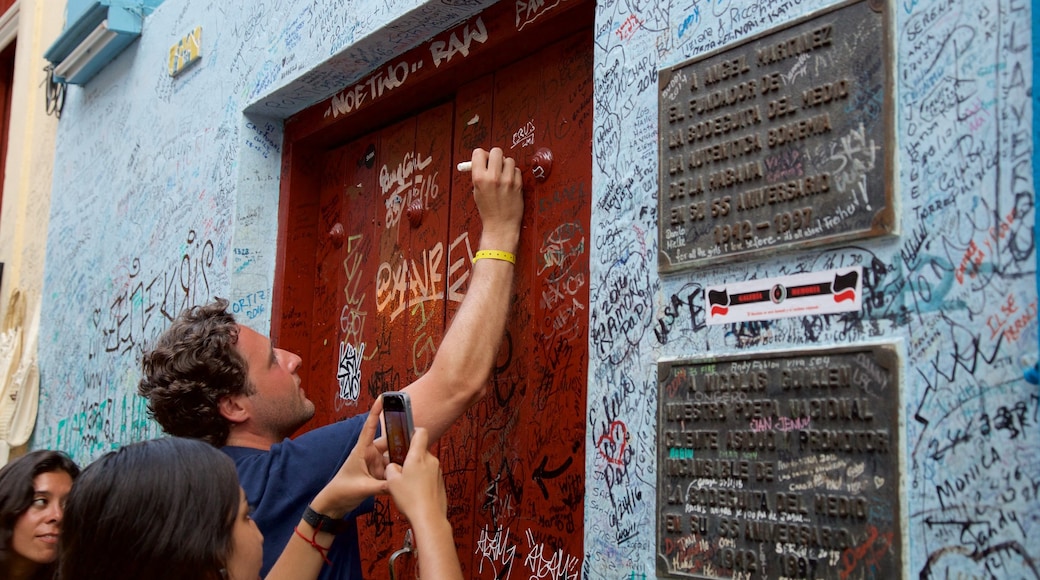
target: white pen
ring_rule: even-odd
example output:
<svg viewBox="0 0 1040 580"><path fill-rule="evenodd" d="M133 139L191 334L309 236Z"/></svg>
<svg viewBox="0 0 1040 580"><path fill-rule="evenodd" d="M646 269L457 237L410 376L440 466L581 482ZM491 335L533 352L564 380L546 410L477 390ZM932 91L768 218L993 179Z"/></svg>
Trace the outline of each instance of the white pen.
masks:
<svg viewBox="0 0 1040 580"><path fill-rule="evenodd" d="M460 172L470 172L472 168L472 161L465 161L457 164L457 170Z"/></svg>

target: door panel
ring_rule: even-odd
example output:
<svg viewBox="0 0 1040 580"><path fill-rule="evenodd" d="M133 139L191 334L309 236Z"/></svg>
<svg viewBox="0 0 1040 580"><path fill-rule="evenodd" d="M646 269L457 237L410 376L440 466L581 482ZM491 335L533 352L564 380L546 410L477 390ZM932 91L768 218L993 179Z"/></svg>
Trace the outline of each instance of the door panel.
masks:
<svg viewBox="0 0 1040 580"><path fill-rule="evenodd" d="M409 196L403 198L404 212L399 226L400 238L409 240L404 258L408 273L408 339L406 355L409 373L407 382L411 382L423 375L430 367L445 329L445 308L448 297L447 263L449 259L458 259L458 255L452 253L448 236L448 222L451 209L451 154L453 106L449 103L417 116L413 138L414 156L410 159L406 153L403 169L406 174L410 165L414 163L414 168L408 188Z"/></svg>
<svg viewBox="0 0 1040 580"><path fill-rule="evenodd" d="M401 389L427 371L445 328L445 264L450 185L452 107L449 103L365 136L327 153L321 195L319 229L334 233L319 245L316 257L315 288L310 377L336 377L335 389L322 380L306 387L316 407L315 425L325 424L365 411L380 392ZM362 545L376 549L364 551L373 567L367 573L379 577L391 552L402 545L406 524L386 498L378 498L375 513L360 526Z"/></svg>
<svg viewBox="0 0 1040 580"><path fill-rule="evenodd" d="M591 127L571 129L576 112L591 103L591 90L577 103L567 103L573 92L592 77L592 50L587 36L579 34L496 73L494 107L496 142L508 143L514 155L523 160L527 195L516 309L509 329L514 352L512 367L503 374L522 378L515 387L507 377L496 394L486 425L502 425L500 430L489 429L478 455L480 467L477 490L490 490L475 518L473 547L486 546L499 542L516 547L517 554L525 554L523 571L533 572L551 560L568 576L580 573L584 484L584 410L586 404L589 254L585 240L590 221ZM552 168L544 182L534 178L538 169L529 161L542 149L552 153ZM472 565L482 578L489 577L486 554L475 551Z"/></svg>
<svg viewBox="0 0 1040 580"><path fill-rule="evenodd" d="M379 255L376 223L366 213L349 211L349 207L373 207L378 201L375 162L375 143L371 140L359 140L326 154L324 167L340 169L336 171L326 171L321 182L321 197L318 228L321 233L316 256L310 358L304 362L310 369L305 387L316 408L316 414L310 425L323 425L364 410L358 404L361 388L361 359L378 351L378 343L374 338L374 325L378 323L375 310L375 277L379 261L369 257Z"/></svg>
<svg viewBox="0 0 1040 580"><path fill-rule="evenodd" d="M459 87L452 100L325 152L321 179L312 322L310 333L307 390L318 411L308 427L330 423L367 409L379 393L403 388L428 370L445 329L465 293L481 230L469 175L454 171L455 163L469 159L472 148L499 146L519 161L524 173L525 209L510 322L486 396L442 438L438 447L448 493L449 513L466 578L522 577L522 569L552 563L569 575L579 573L583 534L585 380L587 375L588 233L590 215L592 46L587 31ZM375 514L359 521L365 578L386 578L388 556L401 547L407 526L388 498L378 498ZM531 157L542 148L552 152L553 164L545 179L536 179Z"/></svg>
<svg viewBox="0 0 1040 580"><path fill-rule="evenodd" d="M452 518L466 578L506 578L510 569L537 566L541 557L577 574L583 550L584 446L585 387L587 364L588 251L585 240L590 218L591 132L591 46L586 35L578 35L495 73L489 102L486 78L458 92L456 130L461 137L457 156L469 151L465 137L475 118L485 121L491 108L490 140L522 163L525 181L525 214L517 266L516 293L505 340L487 397L468 414L466 422L443 438L441 457L449 477L452 506L469 506L469 512ZM555 161L547 179L536 181L530 157L543 148L552 152Z"/></svg>
<svg viewBox="0 0 1040 580"><path fill-rule="evenodd" d="M464 578L477 578L470 566L475 536L473 528L475 513L481 506L482 494L477 491L478 479L477 451L483 443L485 429L480 426L485 416L478 412L486 406L500 375L513 367L509 363L509 344L507 336L495 371L492 376L489 394L440 439L439 454L448 500L448 515L452 525ZM488 75L460 87L455 95L456 116L454 122L454 158L459 161L470 160L473 149L479 147L487 149L495 141L492 134L493 75ZM473 188L470 174L454 171L453 176L453 192L457 192L452 201L451 228L453 244L464 257L466 250L470 256L478 249L482 224L471 192ZM450 265L465 275L453 277L452 294L464 293L467 287L471 262ZM452 300L447 303L449 320L458 311L459 302Z"/></svg>

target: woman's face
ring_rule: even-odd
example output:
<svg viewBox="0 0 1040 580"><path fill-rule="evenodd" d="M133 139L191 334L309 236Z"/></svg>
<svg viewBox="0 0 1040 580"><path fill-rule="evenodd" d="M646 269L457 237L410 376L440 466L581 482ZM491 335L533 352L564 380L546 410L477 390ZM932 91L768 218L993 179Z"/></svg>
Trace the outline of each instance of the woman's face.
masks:
<svg viewBox="0 0 1040 580"><path fill-rule="evenodd" d="M255 580L259 578L262 565L263 547L263 536L250 514L250 509L244 491L240 489L240 501L239 508L232 531L232 541L231 552L227 564L228 580Z"/></svg>
<svg viewBox="0 0 1040 580"><path fill-rule="evenodd" d="M31 562L42 566L56 561L58 540L63 514L65 499L71 489L73 481L70 475L62 470L38 474L33 481L34 493L30 506L15 522L12 538L12 552Z"/></svg>

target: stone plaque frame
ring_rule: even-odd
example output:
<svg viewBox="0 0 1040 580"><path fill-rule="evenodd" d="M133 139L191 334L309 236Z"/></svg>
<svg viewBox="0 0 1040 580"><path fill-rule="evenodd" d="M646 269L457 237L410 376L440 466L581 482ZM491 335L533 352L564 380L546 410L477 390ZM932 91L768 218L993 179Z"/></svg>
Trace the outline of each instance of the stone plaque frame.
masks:
<svg viewBox="0 0 1040 580"><path fill-rule="evenodd" d="M888 0L845 1L659 72L659 271L669 272L760 255L766 250L799 249L894 233L897 227L894 207L895 161L892 8Z"/></svg>
<svg viewBox="0 0 1040 580"><path fill-rule="evenodd" d="M900 578L906 575L905 495L900 358L895 343L765 353L757 355L659 362L658 370L657 575L672 578L795 578L838 579L848 577Z"/></svg>

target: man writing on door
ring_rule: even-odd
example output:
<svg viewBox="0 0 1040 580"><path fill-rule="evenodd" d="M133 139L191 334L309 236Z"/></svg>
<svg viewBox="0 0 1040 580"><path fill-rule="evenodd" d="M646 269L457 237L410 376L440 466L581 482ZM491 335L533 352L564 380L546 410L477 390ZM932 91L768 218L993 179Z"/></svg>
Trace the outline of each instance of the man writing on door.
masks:
<svg viewBox="0 0 1040 580"><path fill-rule="evenodd" d="M311 500L339 468L355 444L366 418L364 414L310 431L295 439L287 439L314 415L314 406L300 387L297 371L303 361L295 354L274 347L268 338L235 322L222 299L215 303L187 310L160 336L154 349L144 354L139 393L148 399L149 410L158 423L171 435L201 438L222 449L235 461L240 480L264 538L264 574L278 557ZM415 425L427 429L431 442L436 440L483 395L503 335L512 294L515 259L523 210L521 172L512 158L505 157L500 148L477 149L471 154L473 193L483 226L467 292L427 372L404 389L412 398ZM372 498L342 520L327 522L338 531L320 578L361 578L356 517L373 509Z"/></svg>

